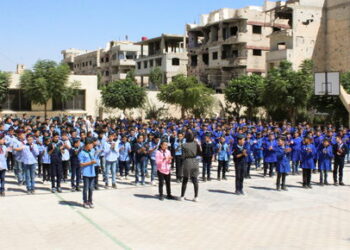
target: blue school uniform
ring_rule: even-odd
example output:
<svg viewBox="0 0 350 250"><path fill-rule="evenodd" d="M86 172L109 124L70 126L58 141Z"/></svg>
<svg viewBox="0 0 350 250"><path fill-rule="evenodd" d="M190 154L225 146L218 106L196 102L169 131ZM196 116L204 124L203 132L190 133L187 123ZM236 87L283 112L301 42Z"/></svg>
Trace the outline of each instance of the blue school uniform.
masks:
<svg viewBox="0 0 350 250"><path fill-rule="evenodd" d="M301 137L297 137L297 138L292 139L290 143L291 145L292 150L291 155L291 160L294 162L300 161L301 159L301 153L302 143L302 139Z"/></svg>
<svg viewBox="0 0 350 250"><path fill-rule="evenodd" d="M334 156L333 153L333 148L330 144L328 147L325 147L321 144L318 149L318 169L324 171L331 171L332 169L332 160Z"/></svg>
<svg viewBox="0 0 350 250"><path fill-rule="evenodd" d="M315 169L315 165L314 158L316 154L316 150L313 144L306 145L304 144L301 149L301 167L304 169Z"/></svg>
<svg viewBox="0 0 350 250"><path fill-rule="evenodd" d="M85 163L90 162L96 159L94 157L91 152L91 151L82 150L79 154L78 158L80 163ZM84 167L83 166L81 172L84 177L96 177L94 164L92 164Z"/></svg>
<svg viewBox="0 0 350 250"><path fill-rule="evenodd" d="M277 144L276 140L271 140L273 141L268 140L263 144L264 156L264 162L267 163L273 163L277 162L277 158L276 151L278 145ZM272 150L270 150L270 147L272 147Z"/></svg>
<svg viewBox="0 0 350 250"><path fill-rule="evenodd" d="M276 169L278 173L287 173L291 172L290 164L288 156L288 153L284 151L290 147L286 146L278 146L276 150L277 158L277 165Z"/></svg>

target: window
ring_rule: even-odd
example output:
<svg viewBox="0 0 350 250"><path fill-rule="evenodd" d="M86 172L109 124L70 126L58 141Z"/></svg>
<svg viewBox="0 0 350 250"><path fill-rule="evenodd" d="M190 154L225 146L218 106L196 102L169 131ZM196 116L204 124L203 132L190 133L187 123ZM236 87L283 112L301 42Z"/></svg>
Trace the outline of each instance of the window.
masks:
<svg viewBox="0 0 350 250"><path fill-rule="evenodd" d="M144 67L145 69L148 68L148 61L144 61Z"/></svg>
<svg viewBox="0 0 350 250"><path fill-rule="evenodd" d="M107 64L109 61L109 57L107 56L105 60Z"/></svg>
<svg viewBox="0 0 350 250"><path fill-rule="evenodd" d="M141 62L137 62L137 67L140 71L141 67Z"/></svg>
<svg viewBox="0 0 350 250"><path fill-rule="evenodd" d="M238 27L236 26L234 26L230 28L230 36L236 36L238 32Z"/></svg>
<svg viewBox="0 0 350 250"><path fill-rule="evenodd" d="M258 49L253 49L253 56L262 56L262 50Z"/></svg>
<svg viewBox="0 0 350 250"><path fill-rule="evenodd" d="M180 64L180 59L178 58L173 58L172 61L172 65L175 66L179 66Z"/></svg>
<svg viewBox="0 0 350 250"><path fill-rule="evenodd" d="M234 58L238 57L238 52L239 54L238 50L233 50L232 53L232 57Z"/></svg>
<svg viewBox="0 0 350 250"><path fill-rule="evenodd" d="M118 59L121 60L125 59L124 54L124 52L119 52L118 55Z"/></svg>
<svg viewBox="0 0 350 250"><path fill-rule="evenodd" d="M19 89L9 89L7 96L1 106L3 110L23 111L31 111L31 103L30 99L25 96L23 92Z"/></svg>
<svg viewBox="0 0 350 250"><path fill-rule="evenodd" d="M207 65L209 64L209 54L203 54L202 57L203 62Z"/></svg>
<svg viewBox="0 0 350 250"><path fill-rule="evenodd" d="M284 42L279 43L277 44L278 50L285 50L286 48L286 43Z"/></svg>
<svg viewBox="0 0 350 250"><path fill-rule="evenodd" d="M105 76L109 76L109 71L105 71Z"/></svg>
<svg viewBox="0 0 350 250"><path fill-rule="evenodd" d="M254 25L253 26L253 34L262 34L262 26Z"/></svg>
<svg viewBox="0 0 350 250"><path fill-rule="evenodd" d="M192 55L191 58L191 65L192 67L196 67L198 63L197 56L198 55Z"/></svg>
<svg viewBox="0 0 350 250"><path fill-rule="evenodd" d="M55 98L53 100L53 111L62 110L68 110L66 109L73 110L85 110L85 99L86 93L85 95L85 90L78 90L76 95L74 96L72 100L66 102L62 102L62 100Z"/></svg>
<svg viewBox="0 0 350 250"><path fill-rule="evenodd" d="M104 63L104 58L101 58L100 62L103 63Z"/></svg>
<svg viewBox="0 0 350 250"><path fill-rule="evenodd" d="M151 68L152 67L154 66L154 60L150 60L149 63Z"/></svg>
<svg viewBox="0 0 350 250"><path fill-rule="evenodd" d="M92 65L92 61L89 61L89 65L91 66Z"/></svg>
<svg viewBox="0 0 350 250"><path fill-rule="evenodd" d="M126 54L126 59L129 60L133 60L137 58L137 53L132 51L127 51Z"/></svg>
<svg viewBox="0 0 350 250"><path fill-rule="evenodd" d="M156 61L156 66L158 67L162 66L162 58L157 58Z"/></svg>
<svg viewBox="0 0 350 250"><path fill-rule="evenodd" d="M218 52L213 52L212 57L213 60L217 60L218 58Z"/></svg>

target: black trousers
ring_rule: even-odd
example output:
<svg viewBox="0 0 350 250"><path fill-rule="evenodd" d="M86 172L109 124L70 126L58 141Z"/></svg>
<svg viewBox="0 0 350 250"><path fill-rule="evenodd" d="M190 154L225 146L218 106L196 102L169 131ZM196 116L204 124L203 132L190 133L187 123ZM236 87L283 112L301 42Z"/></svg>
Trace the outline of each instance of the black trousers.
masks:
<svg viewBox="0 0 350 250"><path fill-rule="evenodd" d="M222 174L222 178L227 178L226 177L226 173L228 168L228 161L223 161L219 160L218 163L218 171L217 176L218 174L218 179L220 179L221 178L221 174Z"/></svg>
<svg viewBox="0 0 350 250"><path fill-rule="evenodd" d="M334 183L337 183L338 181L338 172L339 174L339 182L340 184L343 180L343 176L344 162L345 158L343 157L335 157L334 164L333 175Z"/></svg>
<svg viewBox="0 0 350 250"><path fill-rule="evenodd" d="M264 176L268 175L267 174L267 170L269 170L269 175L271 178L274 174L274 170L276 166L276 163L273 162L269 163L264 162Z"/></svg>
<svg viewBox="0 0 350 250"><path fill-rule="evenodd" d="M238 162L240 163L235 163L235 180L236 192L242 192L243 190L243 184L245 171L246 163L244 162Z"/></svg>
<svg viewBox="0 0 350 250"><path fill-rule="evenodd" d="M328 174L326 170L320 170L320 183L327 183L327 180Z"/></svg>
<svg viewBox="0 0 350 250"><path fill-rule="evenodd" d="M7 161L8 170L13 170L14 168L14 157L12 152L8 152Z"/></svg>
<svg viewBox="0 0 350 250"><path fill-rule="evenodd" d="M303 186L310 186L311 184L311 179L312 169L304 169L302 170L303 174Z"/></svg>
<svg viewBox="0 0 350 250"><path fill-rule="evenodd" d="M50 181L50 174L51 176L50 169L51 168L50 164L43 163L42 166L43 170L42 168L43 176L43 181Z"/></svg>
<svg viewBox="0 0 350 250"><path fill-rule="evenodd" d="M249 163L246 163L246 167L245 176L243 177L247 178L250 177L251 162L247 162Z"/></svg>
<svg viewBox="0 0 350 250"><path fill-rule="evenodd" d="M64 181L66 181L68 177L68 172L70 164L70 161L62 161L63 178Z"/></svg>
<svg viewBox="0 0 350 250"><path fill-rule="evenodd" d="M284 173L277 172L277 181L276 186L279 188L281 185L281 181L282 183L282 188L284 188L286 183L286 175L288 174Z"/></svg>
<svg viewBox="0 0 350 250"><path fill-rule="evenodd" d="M51 176L51 180L52 188L56 188L55 187L59 188L61 183L62 175L62 162L56 161L52 161L51 166L51 171L50 169Z"/></svg>
<svg viewBox="0 0 350 250"><path fill-rule="evenodd" d="M40 177L43 172L43 170L42 167L43 169L42 162L42 156L40 153L38 157L37 156L38 164L38 174Z"/></svg>
<svg viewBox="0 0 350 250"><path fill-rule="evenodd" d="M203 179L207 176L208 179L210 179L211 175L212 157L207 158L203 157L202 164L203 162L202 177Z"/></svg>
<svg viewBox="0 0 350 250"><path fill-rule="evenodd" d="M100 168L101 170L100 166L95 166L95 176L96 174L94 182L94 187L98 187L98 181L100 172L101 174Z"/></svg>
<svg viewBox="0 0 350 250"><path fill-rule="evenodd" d="M188 181L188 177L184 177L182 183L181 193L181 197L184 197L185 195L186 190ZM192 182L194 186L194 189L195 197L198 197L198 188L199 190L198 183L198 178L196 177L191 177Z"/></svg>
<svg viewBox="0 0 350 250"><path fill-rule="evenodd" d="M167 196L171 196L171 184L170 186L171 179L171 175L170 173L167 175L158 171L157 172L159 183L158 185L159 189L159 195L162 196L163 196L163 190L164 182L165 182L167 194Z"/></svg>
<svg viewBox="0 0 350 250"><path fill-rule="evenodd" d="M179 180L183 177L183 166L184 158L181 156L175 156L176 173L176 177L178 181Z"/></svg>
<svg viewBox="0 0 350 250"><path fill-rule="evenodd" d="M121 178L123 176L127 177L129 174L130 162L128 161L119 161L119 169Z"/></svg>

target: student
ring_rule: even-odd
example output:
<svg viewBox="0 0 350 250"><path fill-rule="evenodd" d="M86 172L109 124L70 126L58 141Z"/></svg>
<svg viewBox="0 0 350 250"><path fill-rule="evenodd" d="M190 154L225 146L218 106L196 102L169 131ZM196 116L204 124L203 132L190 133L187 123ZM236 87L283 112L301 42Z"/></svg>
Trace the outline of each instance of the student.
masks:
<svg viewBox="0 0 350 250"><path fill-rule="evenodd" d="M96 176L95 177L94 186L95 190L99 190L98 181L101 167L100 164L100 155L102 154L103 150L104 149L100 147L98 138L95 137L91 140L93 140L93 147L91 151L92 155L94 156L97 163L95 165L95 172Z"/></svg>
<svg viewBox="0 0 350 250"><path fill-rule="evenodd" d="M217 145L218 163L218 169L217 176L219 181L221 181L221 172L222 174L222 178L223 180L227 180L226 176L226 172L228 167L229 157L229 146L225 141L225 137L220 137L219 140L220 140L218 144Z"/></svg>
<svg viewBox="0 0 350 250"><path fill-rule="evenodd" d="M22 158L24 166L25 176L26 174L26 180L27 194L34 194L35 192L35 173L38 161L37 162L37 158L39 154L39 150L37 144L34 143L34 139L33 135L28 135L27 138L27 144L23 147L22 154Z"/></svg>
<svg viewBox="0 0 350 250"><path fill-rule="evenodd" d="M245 158L248 156L247 151L244 147L245 143L245 139L243 135L238 135L237 138L237 145L236 143L233 149L233 156L235 167L235 171L236 187L235 194L238 195L244 195L243 186L244 176L246 164Z"/></svg>
<svg viewBox="0 0 350 250"><path fill-rule="evenodd" d="M80 166L82 170L83 182L83 207L86 208L94 208L93 199L93 194L95 175L95 168L96 160L94 156L92 155L91 150L93 147L93 141L90 139L86 139L85 143L84 148L79 154L78 159L79 157Z"/></svg>
<svg viewBox="0 0 350 250"><path fill-rule="evenodd" d="M277 159L276 155L277 143L275 139L274 133L270 133L267 141L263 144L264 152L264 178L267 174L267 170L269 169L269 175L271 178L274 174L274 169L276 165Z"/></svg>
<svg viewBox="0 0 350 250"><path fill-rule="evenodd" d="M5 139L4 135L0 135L0 196L5 196L5 175L8 168L7 165L7 155L8 151L11 151L11 149L6 147L5 144Z"/></svg>
<svg viewBox="0 0 350 250"><path fill-rule="evenodd" d="M261 164L261 160L263 157L263 146L262 139L260 131L258 134L257 132L257 136L253 141L252 149L254 158L255 165L256 169L259 169Z"/></svg>
<svg viewBox="0 0 350 250"><path fill-rule="evenodd" d="M295 175L299 175L299 171L298 168L300 164L301 156L302 138L301 138L299 133L297 132L294 133L294 138L290 141L290 145L292 149L291 155L292 165L292 174Z"/></svg>
<svg viewBox="0 0 350 250"><path fill-rule="evenodd" d="M291 151L290 147L286 146L286 138L282 137L278 139L278 146L276 151L277 155L277 165L276 169L277 173L277 178L276 187L277 191L280 191L282 187L282 190L287 191L286 184L286 178L287 174L291 171L288 155ZM282 180L282 185L281 183Z"/></svg>
<svg viewBox="0 0 350 250"><path fill-rule="evenodd" d="M320 184L321 186L329 184L327 180L327 176L328 176L327 172L332 170L332 160L334 156L333 153L333 149L328 139L323 139L323 143L319 144L317 151L318 159L318 166L320 173Z"/></svg>
<svg viewBox="0 0 350 250"><path fill-rule="evenodd" d="M177 138L176 138L174 143L175 159L176 177L177 183L179 183L182 181L183 175L183 161L184 163L183 151L182 149L184 144L186 141L182 132L179 132Z"/></svg>
<svg viewBox="0 0 350 250"><path fill-rule="evenodd" d="M50 156L51 163L51 167L50 171L51 175L51 192L53 193L57 192L61 193L62 191L61 186L62 172L62 152L64 148L63 144L59 139L59 135L56 131L53 134L52 140L48 147L48 152Z"/></svg>
<svg viewBox="0 0 350 250"><path fill-rule="evenodd" d="M80 187L81 174L81 170L80 166L79 157L78 157L81 150L80 143L81 143L79 139L77 139L77 138L73 140L73 145L70 150L70 154L71 174L71 190L72 192L76 191L80 191L79 185Z"/></svg>
<svg viewBox="0 0 350 250"><path fill-rule="evenodd" d="M342 138L340 135L337 135L336 138L336 145L335 143L333 147L334 161L334 166L333 173L334 185L337 186L338 186L338 179L339 181L339 185L343 186L345 185L343 181L343 172L344 166L345 156L347 152L347 147L345 143L343 143ZM338 177L338 171L339 173L339 180Z"/></svg>
<svg viewBox="0 0 350 250"><path fill-rule="evenodd" d="M162 141L160 145L160 149L155 152L155 162L157 167L157 171L159 183L158 182L159 190L159 198L161 201L164 200L163 193L163 188L164 182L165 182L167 194L167 199L174 199L174 198L171 194L171 164L172 158L171 153L168 149L168 144L166 141Z"/></svg>
<svg viewBox="0 0 350 250"><path fill-rule="evenodd" d="M26 136L24 132L25 131L20 130L18 131L17 132L17 138L14 139L13 146L13 152L15 161L14 172L17 178L18 182L19 185L23 185L25 182L25 175L23 167L22 155L22 151L26 142L25 138Z"/></svg>
<svg viewBox="0 0 350 250"><path fill-rule="evenodd" d="M50 156L48 153L48 146L49 146L51 142L51 138L49 137L44 137L44 143L42 147L42 157L43 179L43 183L44 185L45 181L50 181L50 169L51 161Z"/></svg>
<svg viewBox="0 0 350 250"><path fill-rule="evenodd" d="M135 158L136 171L135 172L135 185L138 186L141 182L141 185L145 185L145 170L147 165L146 164L147 150L146 146L144 142L144 136L140 133L137 138L137 141L134 146Z"/></svg>
<svg viewBox="0 0 350 250"><path fill-rule="evenodd" d="M62 164L63 178L63 182L66 182L68 178L68 173L70 166L70 155L69 151L71 148L71 144L68 137L68 133L64 131L63 133L62 131L62 140L63 144L62 157Z"/></svg>
<svg viewBox="0 0 350 250"><path fill-rule="evenodd" d="M213 142L212 142L209 134L205 135L205 140L202 144L202 161L203 165L202 178L205 183L206 180L211 181L211 169L213 157L215 153L215 147ZM207 175L207 179L206 177Z"/></svg>
<svg viewBox="0 0 350 250"><path fill-rule="evenodd" d="M247 150L248 157L247 155L246 159L246 169L244 177L248 179L251 179L250 173L251 165L253 161L253 157L252 148L253 140L251 139L252 137L251 133L248 133L247 136L245 143L245 147Z"/></svg>
<svg viewBox="0 0 350 250"><path fill-rule="evenodd" d="M315 169L314 157L316 153L315 147L314 146L311 142L312 138L308 137L304 137L304 143L301 148L301 165L303 172L303 187L306 188L312 188L311 183L311 174L313 169Z"/></svg>
<svg viewBox="0 0 350 250"><path fill-rule="evenodd" d="M118 150L119 141L115 141L117 135L113 132L111 132L108 137L108 141L104 144L104 148L103 150L105 155L106 165L104 173L105 173L105 178L104 176L105 182L105 188L109 188L109 173L111 173L112 179L112 188L116 189L117 188L116 181L116 175L118 167L119 149Z"/></svg>
<svg viewBox="0 0 350 250"><path fill-rule="evenodd" d="M131 146L127 139L127 135L123 135L118 147L119 149L119 163L120 175L122 179L124 177L126 181L128 178L130 167L130 160L131 150Z"/></svg>
<svg viewBox="0 0 350 250"><path fill-rule="evenodd" d="M156 157L156 153L160 143L160 138L158 134L155 134L153 138L148 144L148 155L150 160L151 170L151 185L156 185L155 180L157 174Z"/></svg>

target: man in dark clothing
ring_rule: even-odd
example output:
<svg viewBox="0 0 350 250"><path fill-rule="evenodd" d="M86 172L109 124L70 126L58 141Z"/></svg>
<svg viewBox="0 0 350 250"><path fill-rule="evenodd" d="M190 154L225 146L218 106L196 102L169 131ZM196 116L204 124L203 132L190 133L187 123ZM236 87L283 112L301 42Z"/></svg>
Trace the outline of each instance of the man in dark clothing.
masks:
<svg viewBox="0 0 350 250"><path fill-rule="evenodd" d="M202 150L203 168L202 175L203 181L207 181L205 180L211 181L211 168L213 156L215 152L215 147L213 142L212 142L209 134L208 133L205 137L205 141L201 144ZM207 179L206 177L207 174Z"/></svg>
<svg viewBox="0 0 350 250"><path fill-rule="evenodd" d="M344 144L340 135L339 134L336 138L336 145L335 143L333 147L334 159L334 167L333 171L334 185L337 186L338 184L338 172L339 174L339 185L344 186L343 179L343 173L345 157L347 153L347 147L345 143Z"/></svg>
<svg viewBox="0 0 350 250"><path fill-rule="evenodd" d="M238 140L237 144L234 146L233 151L233 155L235 166L236 189L236 194L239 195L244 195L243 188L243 184L245 171L246 163L246 157L248 156L247 151L244 145L245 145L245 139L243 135L239 135L237 138Z"/></svg>

